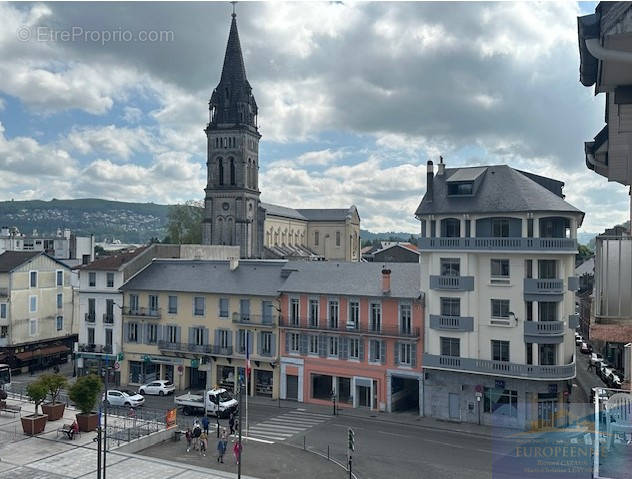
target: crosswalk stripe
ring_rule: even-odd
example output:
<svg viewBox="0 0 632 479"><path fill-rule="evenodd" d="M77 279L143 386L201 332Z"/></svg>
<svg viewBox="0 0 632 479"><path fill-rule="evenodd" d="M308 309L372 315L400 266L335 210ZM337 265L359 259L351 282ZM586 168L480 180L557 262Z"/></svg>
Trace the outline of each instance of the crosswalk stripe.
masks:
<svg viewBox="0 0 632 479"><path fill-rule="evenodd" d="M307 429L309 428L301 427L297 427L287 426L272 424L261 423L253 426L253 427L269 429L274 430L278 430L278 429L282 430L293 431L302 431Z"/></svg>
<svg viewBox="0 0 632 479"><path fill-rule="evenodd" d="M277 436L269 434L265 434L257 433L256 434L250 433L252 434L248 437L255 438L260 438L273 439L279 441L283 441L287 439L287 437Z"/></svg>
<svg viewBox="0 0 632 479"><path fill-rule="evenodd" d="M276 419L267 421L265 422L269 422L274 421L274 423L285 424L297 424L297 421L293 420L285 419L280 419ZM322 423L324 421L300 421L300 424L309 427L311 427Z"/></svg>
<svg viewBox="0 0 632 479"><path fill-rule="evenodd" d="M249 431L250 434L259 435L274 435L284 437L290 437L294 435L294 433L283 432L277 431L263 430L255 428L254 428Z"/></svg>
<svg viewBox="0 0 632 479"><path fill-rule="evenodd" d="M310 417L317 418L330 419L332 416L314 413L309 413L292 411L285 414L282 416L287 416L304 417L306 418Z"/></svg>

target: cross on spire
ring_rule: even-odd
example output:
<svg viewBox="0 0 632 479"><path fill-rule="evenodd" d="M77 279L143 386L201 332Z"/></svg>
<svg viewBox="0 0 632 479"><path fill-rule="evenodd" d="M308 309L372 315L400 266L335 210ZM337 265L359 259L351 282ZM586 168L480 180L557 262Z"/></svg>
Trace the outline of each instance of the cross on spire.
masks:
<svg viewBox="0 0 632 479"><path fill-rule="evenodd" d="M232 16L233 18L236 17L236 14L235 10L237 1L235 0L234 0L230 2L232 5Z"/></svg>

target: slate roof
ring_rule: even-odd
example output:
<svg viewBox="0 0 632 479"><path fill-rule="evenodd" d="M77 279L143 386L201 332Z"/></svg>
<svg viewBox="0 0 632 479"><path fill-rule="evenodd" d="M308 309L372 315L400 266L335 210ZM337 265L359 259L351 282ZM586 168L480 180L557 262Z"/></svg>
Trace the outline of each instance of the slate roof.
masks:
<svg viewBox="0 0 632 479"><path fill-rule="evenodd" d="M352 208L348 208L346 209L297 209L298 212L309 220L312 221L345 221L347 217L352 214Z"/></svg>
<svg viewBox="0 0 632 479"><path fill-rule="evenodd" d="M6 251L0 255L0 273L4 273L9 272L33 258L44 253L40 251Z"/></svg>
<svg viewBox="0 0 632 479"><path fill-rule="evenodd" d="M147 245L136 249L133 251L117 254L98 259L90 263L81 266L81 269L86 270L99 270L116 271L122 266L127 263L147 249Z"/></svg>
<svg viewBox="0 0 632 479"><path fill-rule="evenodd" d="M440 214L479 213L539 212L550 212L573 213L583 216L583 212L568 203L549 189L523 173L506 165L496 165L487 167L475 195L465 196L447 196L447 183L451 176L460 170L468 168L446 168L444 175L435 175L433 181L433 200L429 201L426 193L416 211L416 215Z"/></svg>
<svg viewBox="0 0 632 479"><path fill-rule="evenodd" d="M275 260L240 260L238 266L234 271L230 270L229 261L165 259L155 259L150 264L127 281L120 289L125 290L164 291L266 296L277 296L280 287L284 279L281 275L281 271L287 262Z"/></svg>
<svg viewBox="0 0 632 479"><path fill-rule="evenodd" d="M290 208L286 207L262 202L261 205L266 211L267 214L271 215L284 217L297 219L307 221L307 218L300 214L297 210Z"/></svg>
<svg viewBox="0 0 632 479"><path fill-rule="evenodd" d="M593 257L587 259L581 264L575 268L575 276L581 276L587 274L594 275L595 261L594 255Z"/></svg>
<svg viewBox="0 0 632 479"><path fill-rule="evenodd" d="M285 282L280 288L282 292L361 296L383 297L382 288L382 270L385 266L391 270L391 292L390 297L403 298L417 298L421 296L420 285L420 268L418 263L386 263L356 262L341 262L325 261L323 262L296 262L288 263L286 269L292 271Z"/></svg>

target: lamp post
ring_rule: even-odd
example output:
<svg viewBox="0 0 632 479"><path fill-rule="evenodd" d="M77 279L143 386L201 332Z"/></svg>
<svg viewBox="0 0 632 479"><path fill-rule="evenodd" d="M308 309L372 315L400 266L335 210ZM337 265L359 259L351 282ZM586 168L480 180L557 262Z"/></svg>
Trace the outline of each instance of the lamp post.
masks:
<svg viewBox="0 0 632 479"><path fill-rule="evenodd" d="M238 392L239 396L238 425L238 453L237 457L238 461L238 468L237 475L238 479L241 479L242 450L242 425L241 414L243 394L243 388L242 381L240 375L238 382L239 391Z"/></svg>

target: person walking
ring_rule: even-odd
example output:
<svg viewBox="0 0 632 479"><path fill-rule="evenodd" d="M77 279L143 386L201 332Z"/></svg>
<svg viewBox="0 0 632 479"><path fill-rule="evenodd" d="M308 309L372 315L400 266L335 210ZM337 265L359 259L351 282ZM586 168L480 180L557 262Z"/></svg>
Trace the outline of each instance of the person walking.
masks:
<svg viewBox="0 0 632 479"><path fill-rule="evenodd" d="M206 456L207 447L208 443L208 436L206 432L202 432L200 438L200 455L205 456Z"/></svg>
<svg viewBox="0 0 632 479"><path fill-rule="evenodd" d="M238 465L240 461L240 458L242 449L242 445L236 440L233 447L233 451L235 459L235 464Z"/></svg>
<svg viewBox="0 0 632 479"><path fill-rule="evenodd" d="M197 419L194 422L192 430L193 445L195 451L199 449L199 439L201 435L202 430L200 425Z"/></svg>
<svg viewBox="0 0 632 479"><path fill-rule="evenodd" d="M235 431L235 417L234 412L231 412L229 417L229 421L230 435L233 435Z"/></svg>
<svg viewBox="0 0 632 479"><path fill-rule="evenodd" d="M217 461L220 463L224 463L224 457L227 447L227 443L226 432L227 431L223 430L220 438L217 445L218 455Z"/></svg>
<svg viewBox="0 0 632 479"><path fill-rule="evenodd" d="M208 436L209 432L209 421L206 415L204 415L202 419L202 427L207 436Z"/></svg>
<svg viewBox="0 0 632 479"><path fill-rule="evenodd" d="M185 436L187 443L187 452L190 452L192 441L192 433L190 428L187 428L186 433L185 431Z"/></svg>

